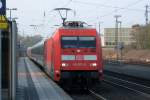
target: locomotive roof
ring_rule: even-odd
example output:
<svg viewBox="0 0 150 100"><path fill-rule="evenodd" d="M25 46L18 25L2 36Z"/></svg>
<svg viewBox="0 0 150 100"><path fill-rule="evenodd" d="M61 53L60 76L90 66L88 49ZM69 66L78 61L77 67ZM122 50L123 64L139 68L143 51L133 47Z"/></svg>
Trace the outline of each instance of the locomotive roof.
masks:
<svg viewBox="0 0 150 100"><path fill-rule="evenodd" d="M82 21L67 21L63 24L65 25L60 28L68 29L72 28L79 29L77 28L82 29L80 28L87 29L91 29L93 27L89 27L91 26L86 23Z"/></svg>

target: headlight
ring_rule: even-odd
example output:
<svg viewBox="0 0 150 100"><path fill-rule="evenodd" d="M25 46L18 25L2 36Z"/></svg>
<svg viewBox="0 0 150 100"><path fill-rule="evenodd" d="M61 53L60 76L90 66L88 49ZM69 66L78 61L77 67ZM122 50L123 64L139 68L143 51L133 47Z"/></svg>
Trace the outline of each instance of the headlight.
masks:
<svg viewBox="0 0 150 100"><path fill-rule="evenodd" d="M62 63L63 68L65 66L67 65L64 63Z"/></svg>
<svg viewBox="0 0 150 100"><path fill-rule="evenodd" d="M61 57L62 61L70 60L68 61L72 60L75 60L75 55L62 55Z"/></svg>
<svg viewBox="0 0 150 100"><path fill-rule="evenodd" d="M97 63L92 63L91 66L96 67L97 65Z"/></svg>
<svg viewBox="0 0 150 100"><path fill-rule="evenodd" d="M65 63L62 63L62 67L65 67L69 65Z"/></svg>

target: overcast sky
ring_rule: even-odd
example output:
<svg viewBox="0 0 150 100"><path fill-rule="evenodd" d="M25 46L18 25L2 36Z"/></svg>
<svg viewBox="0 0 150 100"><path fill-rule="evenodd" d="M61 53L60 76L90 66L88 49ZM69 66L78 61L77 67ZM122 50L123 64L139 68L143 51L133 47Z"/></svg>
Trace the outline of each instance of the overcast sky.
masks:
<svg viewBox="0 0 150 100"><path fill-rule="evenodd" d="M122 25L125 27L130 27L134 24L145 24L145 15L144 17L145 9L145 4L149 4L150 7L150 0L7 0L7 8L16 8L19 10L13 12L12 16L14 17L18 17L19 32L23 35L23 30L25 35L34 35L39 34L46 35L51 34L52 31L54 31L54 25L61 24L60 16L55 12L53 10L54 8L63 7L68 7L76 11L76 17L71 11L69 14L68 19L71 20L79 20L84 21L91 25L95 25L98 26L98 21L102 22L101 27L102 32L103 32L103 28L110 27L114 27L115 23L115 18L113 16L117 14L123 16L118 20L122 21ZM38 25L37 29L35 29L29 25ZM8 17L9 17L8 11L7 13ZM45 11L45 15L44 17L44 13Z"/></svg>

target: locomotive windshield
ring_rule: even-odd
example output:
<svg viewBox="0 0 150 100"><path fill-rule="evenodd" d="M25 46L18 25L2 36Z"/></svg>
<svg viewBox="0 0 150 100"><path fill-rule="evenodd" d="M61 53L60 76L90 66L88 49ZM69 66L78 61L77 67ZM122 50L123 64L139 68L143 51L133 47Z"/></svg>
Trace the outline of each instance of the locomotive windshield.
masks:
<svg viewBox="0 0 150 100"><path fill-rule="evenodd" d="M67 36L63 36L61 40L61 44L62 48L96 48L96 37L92 37L80 36L72 36L74 37L69 36L65 37Z"/></svg>

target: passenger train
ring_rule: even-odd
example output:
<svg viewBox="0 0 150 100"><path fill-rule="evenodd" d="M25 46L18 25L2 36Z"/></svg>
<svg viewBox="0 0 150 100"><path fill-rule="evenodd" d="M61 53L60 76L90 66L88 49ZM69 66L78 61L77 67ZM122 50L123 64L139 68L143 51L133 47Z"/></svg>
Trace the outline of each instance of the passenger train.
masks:
<svg viewBox="0 0 150 100"><path fill-rule="evenodd" d="M73 83L77 82L82 83L85 85L92 84L94 84L94 82L98 82L102 80L103 78L103 65L102 56L101 39L98 33L95 28L92 28L88 26L86 26L84 22L76 21L66 21L63 26L58 28L51 37L33 46L28 48L27 53L28 57L41 65L45 71L54 81L59 83L60 82L68 81L69 83Z"/></svg>

